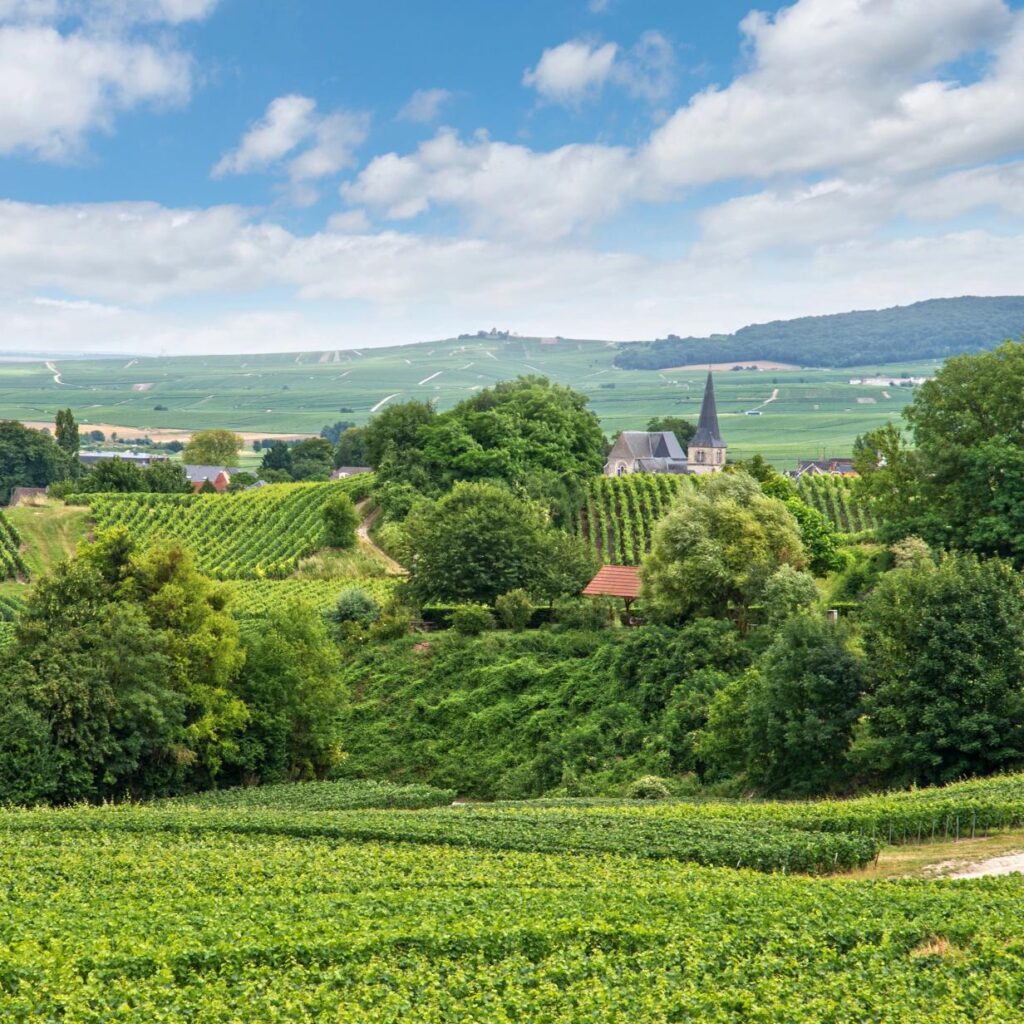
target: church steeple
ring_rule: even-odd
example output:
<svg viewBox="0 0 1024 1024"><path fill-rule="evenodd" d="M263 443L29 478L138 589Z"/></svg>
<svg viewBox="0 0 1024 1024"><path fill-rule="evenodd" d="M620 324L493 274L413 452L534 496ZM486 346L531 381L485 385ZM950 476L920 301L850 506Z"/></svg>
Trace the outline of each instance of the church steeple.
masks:
<svg viewBox="0 0 1024 1024"><path fill-rule="evenodd" d="M703 473L716 472L724 466L726 455L726 445L720 434L715 398L712 373L709 371L696 432L690 442L688 453L688 472L693 473Z"/></svg>

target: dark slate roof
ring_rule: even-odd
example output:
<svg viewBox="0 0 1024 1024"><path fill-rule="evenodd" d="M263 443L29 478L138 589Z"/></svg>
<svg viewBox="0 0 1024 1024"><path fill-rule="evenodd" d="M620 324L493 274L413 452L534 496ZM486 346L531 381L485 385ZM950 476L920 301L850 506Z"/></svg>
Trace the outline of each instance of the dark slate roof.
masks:
<svg viewBox="0 0 1024 1024"><path fill-rule="evenodd" d="M607 565L602 567L594 578L581 593L586 596L609 596L633 599L640 595L641 585L638 568L634 566Z"/></svg>
<svg viewBox="0 0 1024 1024"><path fill-rule="evenodd" d="M624 443L632 456L637 459L650 459L654 458L686 461L686 455L673 432L659 432L625 431L620 436L620 441Z"/></svg>
<svg viewBox="0 0 1024 1024"><path fill-rule="evenodd" d="M212 484L221 473L225 473L229 478L231 474L231 469L227 467L208 465L200 465L186 464L184 467L188 480L193 483L202 483L208 479Z"/></svg>
<svg viewBox="0 0 1024 1024"><path fill-rule="evenodd" d="M697 430L690 442L690 447L701 448L727 447L721 437L718 422L712 375L709 371L707 379Z"/></svg>

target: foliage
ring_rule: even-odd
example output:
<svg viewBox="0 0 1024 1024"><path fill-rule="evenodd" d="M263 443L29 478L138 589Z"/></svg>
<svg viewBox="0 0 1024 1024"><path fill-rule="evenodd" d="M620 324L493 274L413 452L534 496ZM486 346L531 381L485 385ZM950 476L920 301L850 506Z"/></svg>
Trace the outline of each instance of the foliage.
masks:
<svg viewBox="0 0 1024 1024"><path fill-rule="evenodd" d="M494 616L486 606L475 604L463 604L456 607L451 616L451 627L457 633L464 636L478 636L494 628L495 624Z"/></svg>
<svg viewBox="0 0 1024 1024"><path fill-rule="evenodd" d="M325 546L344 549L354 548L357 541L356 531L360 521L360 517L351 498L347 493L341 492L332 495L322 507L321 514L324 523L323 540Z"/></svg>
<svg viewBox="0 0 1024 1024"><path fill-rule="evenodd" d="M46 487L55 482L69 478L75 472L75 464L65 451L46 433L28 428L16 421L0 421L0 504L7 504L15 487Z"/></svg>
<svg viewBox="0 0 1024 1024"><path fill-rule="evenodd" d="M819 593L813 578L807 573L799 571L788 565L782 565L766 582L762 599L765 619L769 626L776 627L795 614L807 611L818 601Z"/></svg>
<svg viewBox="0 0 1024 1024"><path fill-rule="evenodd" d="M335 467L348 466L364 466L368 464L368 459L365 444L365 428L351 427L342 432L338 440L334 455L334 461Z"/></svg>
<svg viewBox="0 0 1024 1024"><path fill-rule="evenodd" d="M353 623L366 627L370 626L380 618L380 606L366 590L359 587L350 587L339 594L334 606L326 616L329 620L339 625L347 623Z"/></svg>
<svg viewBox="0 0 1024 1024"><path fill-rule="evenodd" d="M1024 433L1024 342L1006 342L992 351L950 358L933 378L919 388L905 414L912 434L909 440L892 424L869 433L858 445L857 464L863 476L862 489L884 520L884 537L891 541L913 533L937 549L957 549L1012 559L1019 569L1024 563L1024 456L1021 452Z"/></svg>
<svg viewBox="0 0 1024 1024"><path fill-rule="evenodd" d="M298 481L315 480L328 480L334 467L334 447L329 440L319 437L304 440L293 446L290 451L290 471L293 479Z"/></svg>
<svg viewBox="0 0 1024 1024"><path fill-rule="evenodd" d="M311 607L295 601L270 611L262 630L247 638L245 664L235 691L248 708L248 721L225 775L238 781L249 780L280 782L322 778L343 759L341 726L342 692L336 681L340 661L338 650L319 615Z"/></svg>
<svg viewBox="0 0 1024 1024"><path fill-rule="evenodd" d="M399 453L403 460L407 459L411 450L417 448L420 428L430 424L436 419L436 413L431 403L412 400L388 406L374 416L363 430L360 440L366 464L376 469L380 467L389 448ZM363 463L354 462L338 464L358 465ZM349 439L350 444L356 439Z"/></svg>
<svg viewBox="0 0 1024 1024"><path fill-rule="evenodd" d="M869 768L897 782L925 784L992 772L1024 762L1024 653L1018 640L1024 628L1024 584L1008 564L992 559L981 563L968 555L954 555L935 565L926 562L891 572L882 579L864 610L864 642L869 695L870 734L860 754Z"/></svg>
<svg viewBox="0 0 1024 1024"><path fill-rule="evenodd" d="M244 443L242 437L229 430L221 429L208 429L199 431L193 434L183 453L183 460L189 464L224 466L230 467L237 466L239 453Z"/></svg>
<svg viewBox="0 0 1024 1024"><path fill-rule="evenodd" d="M264 450L261 462L261 476L267 479L266 475L267 471L272 471L287 474L287 479L291 479L292 462L291 451L288 445L282 441L276 441Z"/></svg>
<svg viewBox="0 0 1024 1024"><path fill-rule="evenodd" d="M516 631L521 631L528 626L532 616L533 608L529 595L526 591L520 588L512 590L495 598L495 610L506 628Z"/></svg>
<svg viewBox="0 0 1024 1024"><path fill-rule="evenodd" d="M652 342L622 346L614 362L623 369L652 369L718 362L773 360L805 366L864 366L903 360L946 357L991 346L1003 338L1018 336L1024 326L1024 297L961 297L923 301L903 307L800 318L748 326L731 335L720 335L709 338L670 338Z"/></svg>
<svg viewBox="0 0 1024 1024"><path fill-rule="evenodd" d="M168 803L181 804L202 808L271 809L319 811L370 809L420 809L450 805L457 795L455 791L418 784L401 785L369 780L334 781L270 785L216 790L171 799Z"/></svg>
<svg viewBox="0 0 1024 1024"><path fill-rule="evenodd" d="M491 603L499 595L520 587L537 597L555 597L561 593L578 592L590 577L592 565L579 553L579 545L551 526L540 505L497 485L482 483L460 483L437 501L417 508L404 525L409 554L409 581L412 592L420 601Z"/></svg>
<svg viewBox="0 0 1024 1024"><path fill-rule="evenodd" d="M375 578L359 578L347 577L316 579L260 579L232 581L230 609L236 617L247 619L265 619L272 609L292 602L299 601L319 611L327 612L334 607L342 596L356 589L370 600L379 605L386 602L399 582L397 578L380 576Z"/></svg>
<svg viewBox="0 0 1024 1024"><path fill-rule="evenodd" d="M647 774L669 776L697 769L692 735L705 724L708 704L716 691L749 662L749 655L731 624L704 620L676 629L646 626L628 630L489 632L475 639L446 635L430 639L429 650L418 649L414 637L352 649L341 670L350 698L344 734L349 757L340 770L351 777L383 776L398 782L424 781L477 797L528 798L560 787L566 768L576 774L586 792L606 791Z"/></svg>
<svg viewBox="0 0 1024 1024"><path fill-rule="evenodd" d="M353 493L358 481L341 481L327 484L280 484L234 494L222 494L214 500L202 495L97 495L88 497L91 514L99 531L119 526L129 529L141 545L171 540L186 544L195 554L200 571L220 579L282 577L293 571L300 560L321 546L323 529L322 508L337 494Z"/></svg>
<svg viewBox="0 0 1024 1024"><path fill-rule="evenodd" d="M182 785L186 778L204 781L216 775L246 717L245 707L229 690L242 659L236 626L223 611L223 595L195 571L190 557L175 547L139 553L125 531L110 531L37 582L19 621L6 680L8 701L21 702L46 722L57 768L52 797L62 801L164 791Z"/></svg>
<svg viewBox="0 0 1024 1024"><path fill-rule="evenodd" d="M183 464L166 460L155 461L146 469L127 459L111 458L99 461L78 479L58 485L53 492L58 496L74 494L113 493L192 493L192 487L187 477Z"/></svg>
<svg viewBox="0 0 1024 1024"><path fill-rule="evenodd" d="M665 780L655 776L644 776L629 785L627 794L631 799L648 800L656 800L667 799L671 794Z"/></svg>
<svg viewBox="0 0 1024 1024"><path fill-rule="evenodd" d="M767 579L784 563L799 569L806 561L796 521L781 501L765 496L754 479L740 474L719 474L710 478L700 490L681 494L671 512L657 526L651 551L642 567L645 608L666 622L699 615L730 616L745 622L747 607L762 596Z"/></svg>
<svg viewBox="0 0 1024 1024"><path fill-rule="evenodd" d="M846 757L855 724L861 712L862 671L859 660L847 648L845 635L838 627L817 616L798 615L783 623L759 665L748 700L751 744L747 769L748 778L765 794L815 795L843 787Z"/></svg>
<svg viewBox="0 0 1024 1024"><path fill-rule="evenodd" d="M74 417L72 410L69 408L57 411L55 425L55 439L58 446L62 449L72 458L76 457L80 448L79 429Z"/></svg>

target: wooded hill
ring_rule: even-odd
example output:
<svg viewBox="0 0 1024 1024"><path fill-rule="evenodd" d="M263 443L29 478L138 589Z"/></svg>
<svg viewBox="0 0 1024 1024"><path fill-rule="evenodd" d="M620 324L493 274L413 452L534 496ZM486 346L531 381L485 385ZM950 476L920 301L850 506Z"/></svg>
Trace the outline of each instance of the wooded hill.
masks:
<svg viewBox="0 0 1024 1024"><path fill-rule="evenodd" d="M715 362L770 360L803 366L824 367L859 366L936 358L991 348L1003 340L1024 336L1024 297L967 297L927 300L907 306L808 317L748 326L730 335L717 335L705 338L671 336L660 340L622 344L614 364L623 369L654 369Z"/></svg>

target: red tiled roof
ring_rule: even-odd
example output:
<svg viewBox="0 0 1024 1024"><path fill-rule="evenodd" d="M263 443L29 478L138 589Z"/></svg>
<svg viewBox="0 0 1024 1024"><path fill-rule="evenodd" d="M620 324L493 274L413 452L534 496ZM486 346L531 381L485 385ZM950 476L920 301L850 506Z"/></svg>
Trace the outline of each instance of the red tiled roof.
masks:
<svg viewBox="0 0 1024 1024"><path fill-rule="evenodd" d="M625 598L637 598L640 594L641 585L638 568L634 566L607 565L602 567L594 578L582 592L584 596L607 596Z"/></svg>

